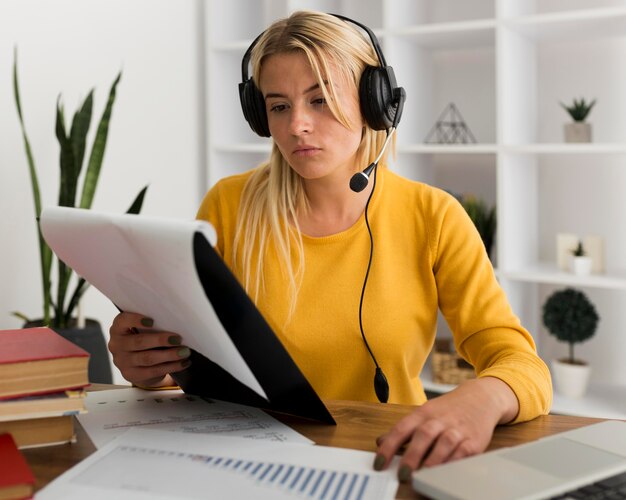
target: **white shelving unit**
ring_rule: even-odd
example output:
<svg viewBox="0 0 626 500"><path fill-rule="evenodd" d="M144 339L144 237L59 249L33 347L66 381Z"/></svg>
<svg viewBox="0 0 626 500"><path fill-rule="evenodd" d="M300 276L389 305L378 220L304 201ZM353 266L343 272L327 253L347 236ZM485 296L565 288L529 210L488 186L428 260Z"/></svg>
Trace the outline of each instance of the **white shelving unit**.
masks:
<svg viewBox="0 0 626 500"><path fill-rule="evenodd" d="M346 15L371 26L381 41L388 63L394 67L399 84L406 88L408 98L398 133L397 158L393 168L403 175L458 192L471 192L498 206L498 225L495 261L498 276L517 314L534 336L540 353L546 360L565 353L566 348L547 335L540 321L541 304L554 287L572 286L583 289L595 303L602 319L597 335L576 351L592 362L593 370L591 392L581 401L568 401L555 394L554 413L626 418L626 227L623 222L626 204L626 110L626 71L612 71L623 64L626 53L626 0L234 0L230 2L209 1L206 8L207 78L208 177L210 185L223 176L247 170L264 160L270 151L270 142L253 134L241 116L237 86L241 78L241 58L250 41L273 20L297 9L314 9ZM554 248L557 231L602 235L605 239L607 273L582 278L556 269ZM568 120L558 101L568 102L582 93L588 98L599 97L591 116L597 138L590 144L564 144L561 139L561 125ZM423 143L434 122L449 102L455 102L479 143L475 144L445 145ZM427 389L441 392L450 389L424 381Z"/></svg>

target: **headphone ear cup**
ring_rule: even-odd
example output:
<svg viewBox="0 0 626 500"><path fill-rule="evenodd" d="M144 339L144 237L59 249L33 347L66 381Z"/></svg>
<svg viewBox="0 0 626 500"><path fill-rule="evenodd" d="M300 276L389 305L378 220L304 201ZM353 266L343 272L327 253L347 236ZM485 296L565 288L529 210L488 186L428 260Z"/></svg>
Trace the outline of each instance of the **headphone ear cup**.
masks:
<svg viewBox="0 0 626 500"><path fill-rule="evenodd" d="M256 86L252 78L239 84L239 91L242 110L245 118L254 132L260 136L267 137L271 136L269 129L266 109L264 99L262 93Z"/></svg>
<svg viewBox="0 0 626 500"><path fill-rule="evenodd" d="M375 130L388 130L393 124L398 104L394 102L393 95L393 88L395 85L395 78L391 67L382 68L378 67L368 66L364 71L361 77L359 88L359 92L361 113L370 127ZM389 81L393 78L393 84Z"/></svg>

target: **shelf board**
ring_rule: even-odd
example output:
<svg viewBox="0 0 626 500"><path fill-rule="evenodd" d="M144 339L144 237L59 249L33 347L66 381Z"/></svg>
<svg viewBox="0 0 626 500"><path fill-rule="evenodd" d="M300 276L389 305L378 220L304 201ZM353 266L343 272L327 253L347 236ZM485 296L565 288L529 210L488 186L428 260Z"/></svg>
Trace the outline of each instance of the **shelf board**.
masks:
<svg viewBox="0 0 626 500"><path fill-rule="evenodd" d="M432 154L494 154L500 152L504 153L525 154L570 154L574 155L593 154L626 154L626 143L541 143L510 145L501 145L484 143L476 144L398 144L397 149L399 153Z"/></svg>
<svg viewBox="0 0 626 500"><path fill-rule="evenodd" d="M626 154L626 143L534 143L530 144L508 145L501 146L501 151L505 153L545 154Z"/></svg>
<svg viewBox="0 0 626 500"><path fill-rule="evenodd" d="M612 385L592 384L583 398L575 399L562 396L555 392L553 396L553 402L550 413L564 415L626 420L626 386ZM434 393L443 394L454 389L456 385L434 383L431 378L426 366L420 377L425 390Z"/></svg>
<svg viewBox="0 0 626 500"><path fill-rule="evenodd" d="M626 31L626 7L607 7L601 8L545 13L505 20L504 25L524 35L537 41L574 41L617 36L623 36Z"/></svg>
<svg viewBox="0 0 626 500"><path fill-rule="evenodd" d="M551 413L566 415L626 420L626 386L590 385L587 392L583 398L577 399L569 398L562 396L555 392L553 396L553 402Z"/></svg>
<svg viewBox="0 0 626 500"><path fill-rule="evenodd" d="M626 272L615 271L602 274L593 274L585 276L575 275L571 273L557 268L556 264L550 263L540 263L518 270L510 271L496 270L496 276L516 281L562 285L580 286L605 289L626 290Z"/></svg>
<svg viewBox="0 0 626 500"><path fill-rule="evenodd" d="M424 47L435 49L458 49L470 47L495 47L496 20L490 19L482 20L429 24L408 27L392 31L392 35L408 39L415 42Z"/></svg>
<svg viewBox="0 0 626 500"><path fill-rule="evenodd" d="M484 144L479 143L475 144L416 144L398 145L396 150L400 153L436 154L493 154L497 153L498 149L497 145L493 144Z"/></svg>

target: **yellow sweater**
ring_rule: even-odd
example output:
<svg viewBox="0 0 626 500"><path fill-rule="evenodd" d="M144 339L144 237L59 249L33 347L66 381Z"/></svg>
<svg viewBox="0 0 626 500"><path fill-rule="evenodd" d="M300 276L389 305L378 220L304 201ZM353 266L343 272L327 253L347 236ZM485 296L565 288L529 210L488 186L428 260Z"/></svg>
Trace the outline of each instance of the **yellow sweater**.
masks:
<svg viewBox="0 0 626 500"><path fill-rule="evenodd" d="M439 189L403 178L385 168L380 168L376 187L368 212L374 240L374 255L363 307L363 322L366 338L390 384L389 403L422 404L426 399L420 379L420 373L434 342L439 307L450 326L458 353L475 367L479 375L496 377L509 384L519 400L520 411L515 421L523 421L548 412L552 395L550 375L545 363L537 356L533 339L513 313L498 283L478 232L462 207L453 197ZM275 256L269 255L264 275L265 291L257 301L257 306L313 387L322 398L376 401L373 384L375 366L364 345L359 329L358 306L369 254L369 240L365 220L363 215L352 227L338 234L324 237L304 236L305 268L295 313L288 323L288 290ZM249 176L250 172L220 180L207 194L197 216L214 224L218 237L217 250L232 270L232 246L237 212L243 187Z"/></svg>

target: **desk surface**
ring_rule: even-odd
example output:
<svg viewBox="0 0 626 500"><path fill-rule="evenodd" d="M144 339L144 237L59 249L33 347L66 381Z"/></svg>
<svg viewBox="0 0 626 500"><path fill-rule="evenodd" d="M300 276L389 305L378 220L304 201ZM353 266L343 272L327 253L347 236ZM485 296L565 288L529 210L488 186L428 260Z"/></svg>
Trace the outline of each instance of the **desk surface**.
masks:
<svg viewBox="0 0 626 500"><path fill-rule="evenodd" d="M375 451L375 438L386 432L402 417L412 410L413 406L345 401L326 401L327 406L337 422L337 426L331 426L316 424L283 415L272 414L277 418L320 445ZM39 490L56 477L95 451L95 447L81 426L76 424L77 443L22 450L37 480L36 489ZM541 417L529 422L512 426L504 426L496 428L489 450L514 445L596 422L600 419L551 415ZM401 485L396 498L420 498L408 485ZM89 390L101 390L111 388L121 388L127 386L113 386L94 384Z"/></svg>

